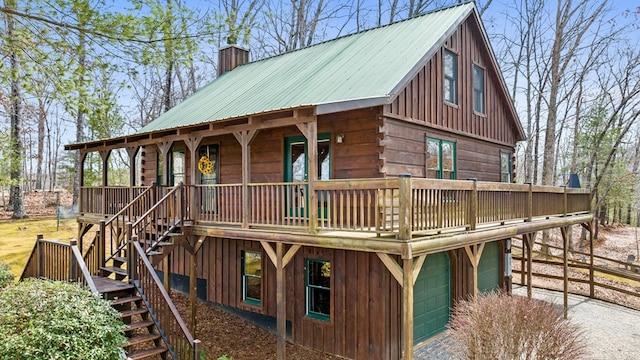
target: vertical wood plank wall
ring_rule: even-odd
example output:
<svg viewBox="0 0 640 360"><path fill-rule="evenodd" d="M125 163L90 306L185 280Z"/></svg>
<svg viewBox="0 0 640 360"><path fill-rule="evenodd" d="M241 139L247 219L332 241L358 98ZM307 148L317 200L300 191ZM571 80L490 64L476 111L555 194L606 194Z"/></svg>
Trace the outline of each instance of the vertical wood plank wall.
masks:
<svg viewBox="0 0 640 360"><path fill-rule="evenodd" d="M399 286L375 254L352 251L305 247L299 251L286 269L287 309L287 320L291 321L293 342L350 358L367 359L398 359L400 350L400 301L401 291ZM276 317L276 271L263 251L262 256L262 290L263 298L261 306L253 306L242 302L241 277L241 250L262 250L258 242L208 237L198 255L198 277L207 281L207 300L221 304ZM331 261L331 321L322 321L306 317L305 262L307 258ZM182 248L175 248L171 272L188 277L189 269L189 256Z"/></svg>
<svg viewBox="0 0 640 360"><path fill-rule="evenodd" d="M448 129L490 141L506 144L515 145L517 130L514 119L510 116L507 99L500 88L499 75L492 66L489 55L474 17L470 17L444 42L444 47L440 48L412 80L399 94L390 105L385 106L385 112L412 119L443 129ZM443 53L445 48L458 55L458 105L445 104L443 94ZM473 76L472 72L474 63L485 69L485 114L481 115L473 112Z"/></svg>

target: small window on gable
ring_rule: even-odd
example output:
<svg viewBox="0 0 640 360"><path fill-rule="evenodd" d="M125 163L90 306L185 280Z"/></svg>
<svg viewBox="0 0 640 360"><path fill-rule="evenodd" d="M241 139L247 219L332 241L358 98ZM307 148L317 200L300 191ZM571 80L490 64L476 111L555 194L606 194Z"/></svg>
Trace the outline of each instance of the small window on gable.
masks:
<svg viewBox="0 0 640 360"><path fill-rule="evenodd" d="M261 284L261 273L262 267L261 252L255 251L242 251L242 298L243 302L253 305L261 305L261 293L262 289Z"/></svg>
<svg viewBox="0 0 640 360"><path fill-rule="evenodd" d="M454 104L458 104L457 97L457 55L449 51L445 50L444 53L444 100L449 103Z"/></svg>
<svg viewBox="0 0 640 360"><path fill-rule="evenodd" d="M473 64L473 101L474 111L481 114L485 114L485 81L484 70L480 66Z"/></svg>
<svg viewBox="0 0 640 360"><path fill-rule="evenodd" d="M500 152L500 156L501 178L501 182L505 182L510 183L511 181L511 154L507 152Z"/></svg>
<svg viewBox="0 0 640 360"><path fill-rule="evenodd" d="M306 315L310 317L322 320L329 320L331 313L331 262L322 260L306 259Z"/></svg>

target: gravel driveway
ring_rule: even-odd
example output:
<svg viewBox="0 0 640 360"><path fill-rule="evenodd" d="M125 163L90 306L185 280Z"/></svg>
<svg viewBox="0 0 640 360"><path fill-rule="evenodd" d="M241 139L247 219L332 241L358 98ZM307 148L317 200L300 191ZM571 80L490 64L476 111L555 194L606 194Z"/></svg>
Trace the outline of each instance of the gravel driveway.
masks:
<svg viewBox="0 0 640 360"><path fill-rule="evenodd" d="M640 359L640 312L602 301L576 295L569 294L568 298L569 302L568 316L570 321L583 327L587 339L589 359L598 360L630 360ZM415 351L415 360L427 360L456 359L446 351L449 340L446 334L442 334L425 346ZM551 302L562 308L563 302L563 293L533 288L533 297ZM526 296L526 287L520 287L514 286L513 295Z"/></svg>

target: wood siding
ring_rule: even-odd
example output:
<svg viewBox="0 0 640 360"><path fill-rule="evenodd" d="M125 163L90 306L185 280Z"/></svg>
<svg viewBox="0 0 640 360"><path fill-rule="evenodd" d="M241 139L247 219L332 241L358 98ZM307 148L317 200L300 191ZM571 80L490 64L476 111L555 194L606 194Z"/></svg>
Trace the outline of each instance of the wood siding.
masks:
<svg viewBox="0 0 640 360"><path fill-rule="evenodd" d="M379 170L382 164L378 130L381 123L379 108L369 108L347 112L318 116L318 133L331 133L331 177L337 179L360 178L374 178L381 177ZM251 144L251 183L284 181L284 137L302 135L294 125L275 129L261 130ZM219 183L226 184L242 182L241 146L231 134L203 139L202 144L219 144ZM142 171L144 178L143 184L148 185L156 179L157 146L146 146ZM187 183L190 184L189 151L185 151ZM171 147L175 149L185 149L184 142L178 141ZM339 145L335 140L337 134L344 134L344 141Z"/></svg>
<svg viewBox="0 0 640 360"><path fill-rule="evenodd" d="M519 137L515 119L511 115L507 97L501 87L498 70L494 68L490 59L489 51L474 16L469 16L449 38L445 40L444 44L409 83L402 89L390 105L385 106L384 112L423 123L430 126L472 136L506 145L514 146ZM457 66L458 104L449 104L444 101L443 92L443 53L445 49L457 54L458 60ZM485 69L485 114L479 114L473 111L473 64Z"/></svg>
<svg viewBox="0 0 640 360"><path fill-rule="evenodd" d="M287 320L291 321L293 342L352 359L400 359L401 307L401 288L375 254L343 250L303 247L285 269L286 277ZM266 254L262 251L262 306L253 306L242 302L241 271L241 250L261 250L261 245L257 242L217 238L207 238L198 255L198 277L207 281L207 301L267 315L276 318L276 271ZM306 317L305 259L320 259L331 261L331 319L327 322ZM189 254L179 247L174 250L171 272L189 276Z"/></svg>
<svg viewBox="0 0 640 360"><path fill-rule="evenodd" d="M384 146L383 156L384 160L383 172L388 176L396 176L403 173L408 173L416 177L426 177L426 138L429 137L456 142L456 159L457 179L463 180L474 177L480 181L500 181L500 151L513 152L513 148L466 136L462 136L410 122L389 118L385 118L383 122L384 136L381 142Z"/></svg>

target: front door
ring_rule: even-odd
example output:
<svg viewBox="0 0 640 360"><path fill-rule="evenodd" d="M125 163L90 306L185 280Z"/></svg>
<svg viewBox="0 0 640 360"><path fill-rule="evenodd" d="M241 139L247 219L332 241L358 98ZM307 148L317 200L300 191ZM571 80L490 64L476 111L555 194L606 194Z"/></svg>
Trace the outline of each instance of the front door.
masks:
<svg viewBox="0 0 640 360"><path fill-rule="evenodd" d="M308 205L307 189L308 173L308 164L307 153L308 145L305 136L293 136L285 138L285 181L293 183L287 191L287 205L289 209L289 216L296 217L302 217L306 216L305 209ZM330 179L330 134L318 134L318 157L317 161L318 167L318 180L325 180Z"/></svg>

